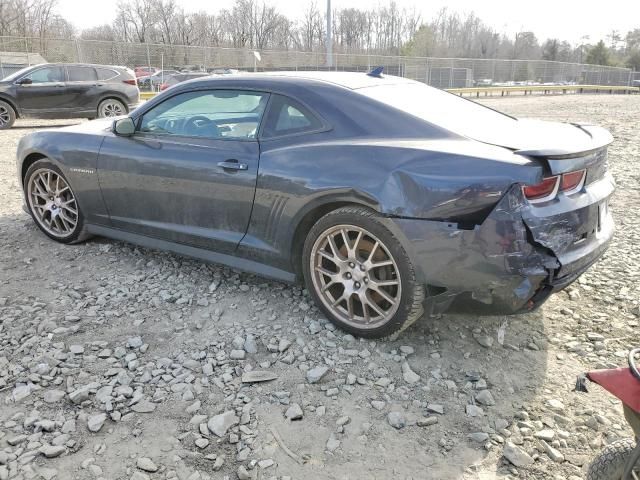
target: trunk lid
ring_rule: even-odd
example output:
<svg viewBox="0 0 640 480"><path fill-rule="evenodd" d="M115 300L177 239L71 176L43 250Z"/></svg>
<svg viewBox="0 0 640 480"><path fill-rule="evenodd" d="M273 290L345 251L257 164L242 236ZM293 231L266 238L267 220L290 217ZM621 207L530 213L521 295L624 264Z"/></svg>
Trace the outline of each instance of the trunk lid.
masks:
<svg viewBox="0 0 640 480"><path fill-rule="evenodd" d="M607 146L613 141L613 137L606 129L594 125L574 123L565 123L526 119L519 119L500 132L500 139L496 136L486 143L497 145L513 150L518 155L538 160L544 160L550 174L554 175L583 169L587 169L587 183L601 178L605 175L606 169Z"/></svg>

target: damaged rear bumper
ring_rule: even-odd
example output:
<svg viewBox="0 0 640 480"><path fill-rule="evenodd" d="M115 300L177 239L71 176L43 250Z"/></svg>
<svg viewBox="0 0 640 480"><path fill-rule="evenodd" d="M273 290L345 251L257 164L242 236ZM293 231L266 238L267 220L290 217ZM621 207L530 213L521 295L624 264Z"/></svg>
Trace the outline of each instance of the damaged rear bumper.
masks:
<svg viewBox="0 0 640 480"><path fill-rule="evenodd" d="M542 305L551 294L567 286L576 279L604 253L613 235L613 222L608 206L608 200L614 189L613 179L607 175L577 196L562 198L541 207L532 205L525 200L518 185L512 186L481 225L471 229L461 229L458 224L439 221L391 218L404 240L419 278L427 287L426 313L440 313L447 311L471 311L484 314L512 314L530 311Z"/></svg>

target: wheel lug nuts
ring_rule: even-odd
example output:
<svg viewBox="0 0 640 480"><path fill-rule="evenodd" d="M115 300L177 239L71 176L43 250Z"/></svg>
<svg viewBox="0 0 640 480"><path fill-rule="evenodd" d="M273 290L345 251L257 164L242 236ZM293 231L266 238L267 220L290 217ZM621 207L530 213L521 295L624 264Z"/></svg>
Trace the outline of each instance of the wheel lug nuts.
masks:
<svg viewBox="0 0 640 480"><path fill-rule="evenodd" d="M351 273L347 273L346 276L346 278L351 279L352 277Z"/></svg>
<svg viewBox="0 0 640 480"><path fill-rule="evenodd" d="M350 268L354 268L355 266L356 265L352 262L350 262L349 265Z"/></svg>
<svg viewBox="0 0 640 480"><path fill-rule="evenodd" d="M360 269L361 271L365 271L365 267L364 265L360 265Z"/></svg>
<svg viewBox="0 0 640 480"><path fill-rule="evenodd" d="M356 289L359 288L361 287L359 286L361 286L359 282L355 282L355 283L354 285Z"/></svg>

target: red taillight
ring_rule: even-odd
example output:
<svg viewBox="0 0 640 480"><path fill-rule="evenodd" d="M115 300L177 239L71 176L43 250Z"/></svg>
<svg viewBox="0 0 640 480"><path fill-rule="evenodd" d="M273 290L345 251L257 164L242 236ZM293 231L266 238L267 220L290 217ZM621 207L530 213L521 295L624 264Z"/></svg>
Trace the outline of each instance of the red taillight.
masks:
<svg viewBox="0 0 640 480"><path fill-rule="evenodd" d="M564 192L569 192L574 191L580 189L584 181L586 171L584 169L582 170L566 173L562 175L560 189Z"/></svg>
<svg viewBox="0 0 640 480"><path fill-rule="evenodd" d="M128 80L123 80L123 83L135 86L136 85L137 85L136 79L130 79Z"/></svg>
<svg viewBox="0 0 640 480"><path fill-rule="evenodd" d="M554 196L558 188L559 178L558 176L546 177L539 183L535 185L531 185L523 186L523 193L526 198L531 201L541 201L549 199Z"/></svg>

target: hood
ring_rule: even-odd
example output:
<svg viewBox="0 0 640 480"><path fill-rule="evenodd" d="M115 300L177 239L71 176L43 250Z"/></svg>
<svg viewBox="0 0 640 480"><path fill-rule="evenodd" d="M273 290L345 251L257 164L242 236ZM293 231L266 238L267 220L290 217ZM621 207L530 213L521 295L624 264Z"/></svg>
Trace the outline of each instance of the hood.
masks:
<svg viewBox="0 0 640 480"><path fill-rule="evenodd" d="M555 122L527 119L516 119L515 121L502 123L500 130L484 131L474 139L486 143L507 148L520 155L554 157L575 156L596 150L606 146L613 141L613 137L606 129L593 125Z"/></svg>
<svg viewBox="0 0 640 480"><path fill-rule="evenodd" d="M124 117L116 117L102 118L88 121L84 122L74 125L63 127L55 130L61 131L84 133L103 133L106 131L110 131L113 123L116 120Z"/></svg>

